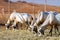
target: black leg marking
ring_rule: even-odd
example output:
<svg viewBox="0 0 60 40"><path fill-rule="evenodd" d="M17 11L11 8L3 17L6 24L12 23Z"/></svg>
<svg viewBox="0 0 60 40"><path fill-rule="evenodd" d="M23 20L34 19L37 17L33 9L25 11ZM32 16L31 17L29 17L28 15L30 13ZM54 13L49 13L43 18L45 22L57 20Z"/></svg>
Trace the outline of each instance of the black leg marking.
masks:
<svg viewBox="0 0 60 40"><path fill-rule="evenodd" d="M6 24L6 30L9 29L10 25L11 24Z"/></svg>
<svg viewBox="0 0 60 40"><path fill-rule="evenodd" d="M40 30L40 31L44 36L44 30Z"/></svg>
<svg viewBox="0 0 60 40"><path fill-rule="evenodd" d="M55 28L59 34L60 35L59 29L57 25L55 25Z"/></svg>
<svg viewBox="0 0 60 40"><path fill-rule="evenodd" d="M37 33L37 27L35 25L33 31L35 33Z"/></svg>
<svg viewBox="0 0 60 40"><path fill-rule="evenodd" d="M51 28L49 32L49 33L52 37L52 32L53 26L51 26Z"/></svg>

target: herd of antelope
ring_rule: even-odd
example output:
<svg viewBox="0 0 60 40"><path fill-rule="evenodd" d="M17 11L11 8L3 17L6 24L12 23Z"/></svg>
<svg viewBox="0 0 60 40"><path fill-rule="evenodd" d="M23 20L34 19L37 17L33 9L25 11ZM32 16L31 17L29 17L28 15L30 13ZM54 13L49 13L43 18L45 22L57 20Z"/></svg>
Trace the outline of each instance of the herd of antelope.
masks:
<svg viewBox="0 0 60 40"><path fill-rule="evenodd" d="M36 35L38 34L38 36L40 36L44 35L44 30L45 30L47 26L51 26L51 28L49 32L52 36L52 30L54 26L55 31L56 33L56 29L59 34L60 34L58 26L60 25L60 14L56 13L58 12L52 11L43 11L39 12L37 16L36 16L34 20L34 17L31 17L33 16L27 13L19 13L15 11L13 11L10 16L6 24L5 23L6 29L6 30L10 28L8 27L12 26L13 30L15 30L17 26L15 26L19 23L23 23L21 24L26 23L24 24L28 25L28 29ZM11 25L11 24L12 24L13 25Z"/></svg>

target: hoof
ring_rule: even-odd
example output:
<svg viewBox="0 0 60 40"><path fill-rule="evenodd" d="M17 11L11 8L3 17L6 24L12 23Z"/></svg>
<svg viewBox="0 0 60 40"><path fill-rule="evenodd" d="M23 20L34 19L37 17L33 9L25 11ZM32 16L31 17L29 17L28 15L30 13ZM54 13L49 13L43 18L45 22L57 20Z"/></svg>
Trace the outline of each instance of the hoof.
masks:
<svg viewBox="0 0 60 40"><path fill-rule="evenodd" d="M15 29L12 30L15 31Z"/></svg>
<svg viewBox="0 0 60 40"><path fill-rule="evenodd" d="M34 36L37 36L37 34L34 34Z"/></svg>
<svg viewBox="0 0 60 40"><path fill-rule="evenodd" d="M7 26L6 29L7 30L8 30Z"/></svg>
<svg viewBox="0 0 60 40"><path fill-rule="evenodd" d="M41 37L44 36L40 34L37 36Z"/></svg>

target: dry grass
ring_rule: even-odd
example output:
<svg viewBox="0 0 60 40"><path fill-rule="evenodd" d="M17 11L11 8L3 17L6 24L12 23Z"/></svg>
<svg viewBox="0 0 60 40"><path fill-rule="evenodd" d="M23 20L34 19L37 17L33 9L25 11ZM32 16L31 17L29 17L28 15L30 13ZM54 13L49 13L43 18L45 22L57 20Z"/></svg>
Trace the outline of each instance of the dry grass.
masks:
<svg viewBox="0 0 60 40"><path fill-rule="evenodd" d="M52 38L51 36L47 36L49 30L47 30L45 31L45 35L42 37L36 36L35 37L33 33L27 30L14 30L16 31L10 30L5 30L5 29L2 25L0 28L1 28L0 31L0 40L60 40L60 36L58 36L54 34L53 34ZM3 29L4 29L4 30L3 31Z"/></svg>

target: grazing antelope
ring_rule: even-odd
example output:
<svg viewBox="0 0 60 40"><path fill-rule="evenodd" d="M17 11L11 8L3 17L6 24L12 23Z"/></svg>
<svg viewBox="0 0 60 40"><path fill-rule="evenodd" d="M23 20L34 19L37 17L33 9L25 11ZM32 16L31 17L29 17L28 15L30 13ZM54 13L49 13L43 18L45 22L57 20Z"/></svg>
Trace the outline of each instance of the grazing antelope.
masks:
<svg viewBox="0 0 60 40"><path fill-rule="evenodd" d="M24 13L18 13L15 11L13 12L12 12L6 24L4 25L6 25L6 29L9 29L10 24L13 22L12 26L14 31L15 27L16 29L16 24L19 23L27 23L25 24L30 25L32 20L33 20L33 18L30 14Z"/></svg>
<svg viewBox="0 0 60 40"><path fill-rule="evenodd" d="M30 26L30 30L36 33L37 33L37 31L36 27L42 24L46 18L49 13L46 11L47 12L42 11L40 12L39 12L36 18L36 20L33 20Z"/></svg>
<svg viewBox="0 0 60 40"><path fill-rule="evenodd" d="M44 31L47 25L48 27L50 24L51 28L50 32L52 32L53 24L54 26L56 31L56 28L59 33L58 27L57 27L60 23L59 19L60 19L59 15L60 17L60 14L53 15L55 14L53 12L49 12L49 14L46 19L41 26L39 26L38 30L39 36L42 36ZM52 36L52 33L51 34Z"/></svg>

